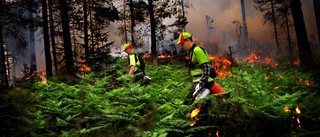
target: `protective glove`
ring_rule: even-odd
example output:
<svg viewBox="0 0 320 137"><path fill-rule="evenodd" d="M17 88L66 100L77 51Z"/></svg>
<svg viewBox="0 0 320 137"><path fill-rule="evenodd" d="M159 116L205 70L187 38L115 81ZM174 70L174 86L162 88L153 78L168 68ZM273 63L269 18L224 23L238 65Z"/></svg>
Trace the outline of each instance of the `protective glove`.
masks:
<svg viewBox="0 0 320 137"><path fill-rule="evenodd" d="M200 84L197 84L195 88L195 92L196 91L200 90Z"/></svg>
<svg viewBox="0 0 320 137"><path fill-rule="evenodd" d="M200 90L201 89L200 84L197 84L195 88L195 92L194 90L193 96L196 96L197 94Z"/></svg>

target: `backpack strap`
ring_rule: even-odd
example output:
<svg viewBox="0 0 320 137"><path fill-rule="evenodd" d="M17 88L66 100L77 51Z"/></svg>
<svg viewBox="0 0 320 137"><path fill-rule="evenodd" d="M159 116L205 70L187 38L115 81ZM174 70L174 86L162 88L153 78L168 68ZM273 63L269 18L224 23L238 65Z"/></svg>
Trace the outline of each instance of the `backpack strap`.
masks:
<svg viewBox="0 0 320 137"><path fill-rule="evenodd" d="M194 50L194 48L198 45L194 44L191 48L190 53L190 63L189 68L191 68L197 65L198 64L192 64L192 62L193 52L195 55ZM206 53L207 55L207 53L204 48L203 48L199 46L203 51L205 55Z"/></svg>

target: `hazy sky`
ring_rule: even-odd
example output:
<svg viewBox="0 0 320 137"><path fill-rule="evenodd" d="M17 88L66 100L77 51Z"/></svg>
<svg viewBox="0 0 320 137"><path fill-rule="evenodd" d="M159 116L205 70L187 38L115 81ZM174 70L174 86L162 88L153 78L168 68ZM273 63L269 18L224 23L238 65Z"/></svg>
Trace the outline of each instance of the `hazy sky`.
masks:
<svg viewBox="0 0 320 137"><path fill-rule="evenodd" d="M241 5L239 0L189 0L189 4L192 5L191 8L187 8L186 10L189 23L187 26L187 31L188 31L200 39L207 37L205 15L211 16L214 20L213 26L215 30L213 32L214 37L214 41L218 43L222 38L222 34L225 34L227 37L228 44L232 44L236 41L235 32L235 25L230 22L233 20L237 20L242 22ZM245 0L245 4L247 19L246 19L248 30L249 37L253 38L252 37L262 43L268 42L275 43L274 37L272 33L273 27L268 24L263 25L262 13L254 8L254 3L250 0ZM312 0L302 0L303 5L302 7L308 35L309 37L313 34L317 36L313 4Z"/></svg>

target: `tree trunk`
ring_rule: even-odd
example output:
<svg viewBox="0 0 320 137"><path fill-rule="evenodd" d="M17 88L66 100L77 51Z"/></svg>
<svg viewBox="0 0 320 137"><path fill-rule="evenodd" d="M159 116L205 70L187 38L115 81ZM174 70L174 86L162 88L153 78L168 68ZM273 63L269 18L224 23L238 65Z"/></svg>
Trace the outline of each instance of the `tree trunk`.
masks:
<svg viewBox="0 0 320 137"><path fill-rule="evenodd" d="M320 1L318 0L313 0L314 8L315 15L317 27L318 37L319 45L320 43Z"/></svg>
<svg viewBox="0 0 320 137"><path fill-rule="evenodd" d="M290 29L289 25L288 12L289 6L286 1L287 0L283 0L283 2L285 6L285 19L287 35L288 46L290 51L289 50L290 54L290 61L292 64L294 60L293 53L293 48L291 42Z"/></svg>
<svg viewBox="0 0 320 137"><path fill-rule="evenodd" d="M49 33L47 11L47 2L46 0L42 0L42 10L43 26L44 43L45 54L46 70L46 76L48 77L52 77L53 73L52 75L52 67L51 54L49 38Z"/></svg>
<svg viewBox="0 0 320 137"><path fill-rule="evenodd" d="M127 36L127 31L126 18L126 0L124 0L124 4L123 2L124 6L123 4L124 8L123 15L124 29L125 39L125 43L128 43Z"/></svg>
<svg viewBox="0 0 320 137"><path fill-rule="evenodd" d="M272 13L272 18L274 29L274 33L276 41L276 44L278 52L280 52L279 40L278 36L277 27L277 22L275 16L274 4L273 0L270 0Z"/></svg>
<svg viewBox="0 0 320 137"><path fill-rule="evenodd" d="M135 33L134 29L135 25L135 20L134 15L133 2L134 1L130 0L130 9L131 23L131 44L135 46L135 42L134 37Z"/></svg>
<svg viewBox="0 0 320 137"><path fill-rule="evenodd" d="M149 8L150 19L151 29L151 52L152 60L154 65L158 65L157 55L156 44L156 36L155 32L156 26L154 16L153 4L152 0L148 0L149 4L148 8Z"/></svg>
<svg viewBox="0 0 320 137"><path fill-rule="evenodd" d="M89 46L88 42L89 44L88 33L88 22L87 7L87 0L83 0L83 4L84 18L83 16L84 20L84 42L85 56L85 60L88 60L89 56Z"/></svg>
<svg viewBox="0 0 320 137"><path fill-rule="evenodd" d="M241 8L242 12L243 26L244 38L246 44L248 41L248 33L247 29L246 18L245 7L244 0L241 0Z"/></svg>
<svg viewBox="0 0 320 137"><path fill-rule="evenodd" d="M29 40L30 56L30 71L29 73L30 75L37 71L36 58L35 47L35 43L34 30L35 32L33 25L34 27L34 23L33 14L31 11L32 7L31 4L33 3L29 3L30 5L29 4L30 11L28 11L29 13L29 17L31 22L30 25L31 23L31 28L29 30Z"/></svg>
<svg viewBox="0 0 320 137"><path fill-rule="evenodd" d="M74 64L73 57L71 40L70 33L69 19L68 12L68 8L67 4L65 0L59 0L59 2L61 18L63 33L63 39L64 55L66 74L68 74L70 76L74 76L75 71L74 70Z"/></svg>
<svg viewBox="0 0 320 137"><path fill-rule="evenodd" d="M3 89L8 88L8 82L6 70L5 59L5 53L4 48L3 35L2 31L3 29L1 25L0 27L0 60L1 58L0 63L0 77L1 75L0 83L1 81L0 89Z"/></svg>
<svg viewBox="0 0 320 137"><path fill-rule="evenodd" d="M91 1L90 0L88 1L89 11L90 24L90 28L91 40L91 49L92 47L91 51L91 55L93 56L95 52L95 49L94 36L93 23L92 16L91 12L92 14L91 10L92 11Z"/></svg>
<svg viewBox="0 0 320 137"><path fill-rule="evenodd" d="M53 3L52 0L47 1L49 2L49 9L50 15L49 13L50 25L50 32L51 38L52 52L54 64L55 71L59 70L58 69L57 58L56 50L55 37L54 23L53 18L53 11L52 7Z"/></svg>
<svg viewBox="0 0 320 137"><path fill-rule="evenodd" d="M301 66L306 68L307 70L311 70L314 68L314 64L312 55L307 35L304 19L300 0L290 0L290 2L292 13L294 24L297 41L298 45L300 61L301 62Z"/></svg>

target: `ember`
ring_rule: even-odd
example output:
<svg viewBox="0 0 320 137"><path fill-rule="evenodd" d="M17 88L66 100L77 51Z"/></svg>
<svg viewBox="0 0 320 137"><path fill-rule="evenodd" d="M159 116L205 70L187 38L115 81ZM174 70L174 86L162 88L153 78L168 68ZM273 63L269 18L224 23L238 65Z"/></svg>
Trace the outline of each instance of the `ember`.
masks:
<svg viewBox="0 0 320 137"><path fill-rule="evenodd" d="M190 114L190 118L194 120L193 121L189 126L193 126L197 123L195 122L199 120L197 117L197 116L199 113L201 109L200 108L199 106L198 108L196 108L193 110L192 111Z"/></svg>
<svg viewBox="0 0 320 137"><path fill-rule="evenodd" d="M290 112L290 110L288 106L285 106L284 109L285 112L288 113Z"/></svg>

